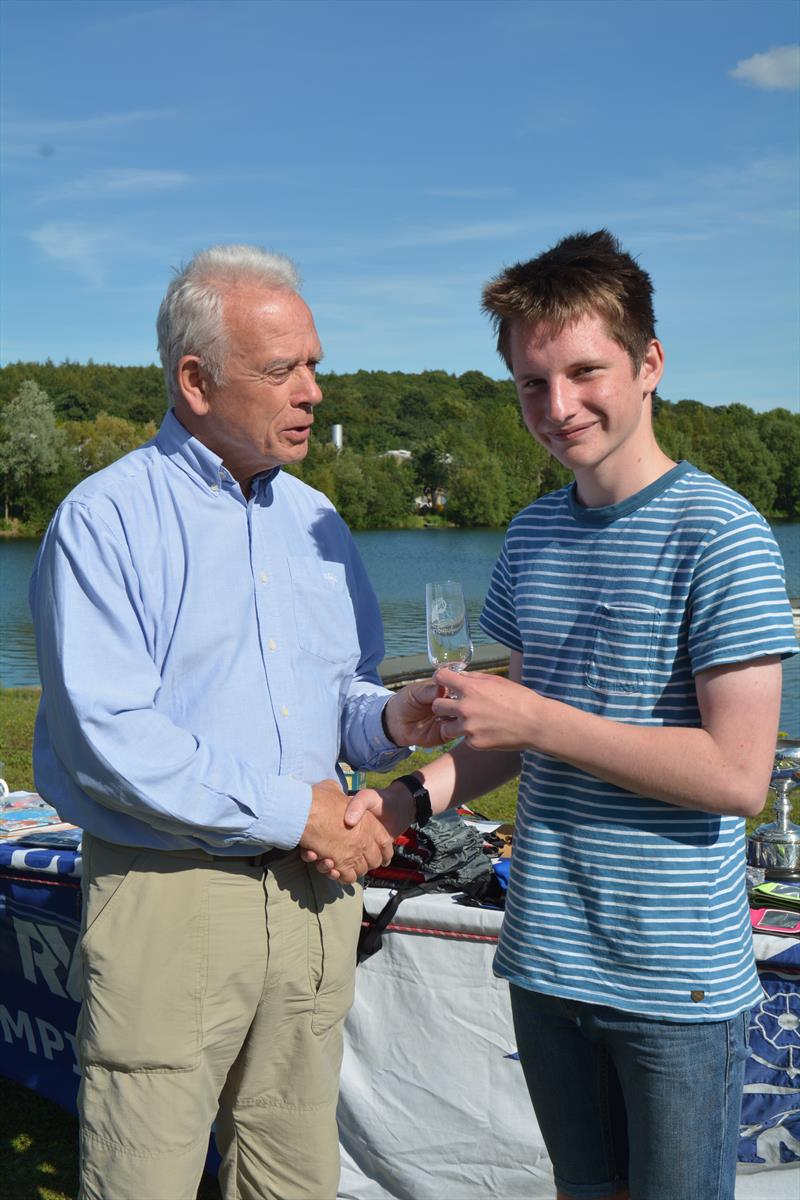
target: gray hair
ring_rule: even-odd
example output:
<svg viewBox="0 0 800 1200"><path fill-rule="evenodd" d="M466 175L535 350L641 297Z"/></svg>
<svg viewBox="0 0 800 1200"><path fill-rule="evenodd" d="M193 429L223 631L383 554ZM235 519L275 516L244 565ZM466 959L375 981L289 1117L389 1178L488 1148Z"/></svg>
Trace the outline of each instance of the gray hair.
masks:
<svg viewBox="0 0 800 1200"><path fill-rule="evenodd" d="M301 283L297 269L289 258L255 246L231 244L219 245L198 253L176 275L169 285L157 318L158 347L165 378L168 400L171 405L179 398L177 369L180 359L186 355L197 355L211 379L219 386L224 380L227 351L227 341L223 318L223 303L226 292L239 283L249 283L297 292Z"/></svg>

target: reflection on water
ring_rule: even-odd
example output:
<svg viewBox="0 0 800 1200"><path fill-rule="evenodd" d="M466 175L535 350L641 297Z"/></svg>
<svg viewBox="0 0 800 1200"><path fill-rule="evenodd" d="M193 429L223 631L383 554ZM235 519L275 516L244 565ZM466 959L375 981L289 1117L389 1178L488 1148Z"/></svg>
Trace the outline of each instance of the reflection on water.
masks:
<svg viewBox="0 0 800 1200"><path fill-rule="evenodd" d="M360 532L354 535L376 592L384 619L387 657L425 652L425 582L457 578L463 583L473 639L477 644L487 640L478 626L478 619L496 556L502 541L502 530L450 530L433 529L425 530ZM0 538L0 687L38 685L34 640L27 604L27 587L37 547L36 541ZM784 677L781 728L793 736L800 736L800 654L784 664ZM789 594L800 598L800 523L785 523L773 527L784 558Z"/></svg>
<svg viewBox="0 0 800 1200"><path fill-rule="evenodd" d="M28 584L38 546L38 541L27 539L0 539L0 687L35 685L39 683L33 632L27 600Z"/></svg>

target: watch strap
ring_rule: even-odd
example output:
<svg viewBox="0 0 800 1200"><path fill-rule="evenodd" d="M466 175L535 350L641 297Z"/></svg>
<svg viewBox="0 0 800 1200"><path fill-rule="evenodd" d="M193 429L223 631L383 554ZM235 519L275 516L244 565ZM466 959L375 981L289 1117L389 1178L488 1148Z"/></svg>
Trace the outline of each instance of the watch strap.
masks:
<svg viewBox="0 0 800 1200"><path fill-rule="evenodd" d="M407 774L398 777L393 781L401 784L406 787L413 797L415 806L415 814L414 823L419 827L426 825L432 816L432 805L429 793L423 782L413 774Z"/></svg>

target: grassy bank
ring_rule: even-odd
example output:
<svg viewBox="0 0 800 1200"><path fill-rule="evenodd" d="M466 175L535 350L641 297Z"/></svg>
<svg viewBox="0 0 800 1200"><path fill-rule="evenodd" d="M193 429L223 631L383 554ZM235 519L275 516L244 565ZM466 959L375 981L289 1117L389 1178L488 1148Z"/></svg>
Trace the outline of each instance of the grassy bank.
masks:
<svg viewBox="0 0 800 1200"><path fill-rule="evenodd" d="M39 689L21 689L0 689L0 760L4 765L0 775L5 778L11 790L33 790L33 774L31 758L34 722L39 700Z"/></svg>

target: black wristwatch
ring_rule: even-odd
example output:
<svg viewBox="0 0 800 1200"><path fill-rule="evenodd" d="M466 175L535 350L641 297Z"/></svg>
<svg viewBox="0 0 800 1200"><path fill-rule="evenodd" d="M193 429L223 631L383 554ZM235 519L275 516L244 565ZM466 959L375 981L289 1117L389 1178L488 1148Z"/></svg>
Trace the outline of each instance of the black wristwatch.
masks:
<svg viewBox="0 0 800 1200"><path fill-rule="evenodd" d="M404 785L412 795L415 805L415 814L414 823L419 827L423 827L432 818L432 806L429 792L419 778L413 774L407 774L398 777L393 781Z"/></svg>

